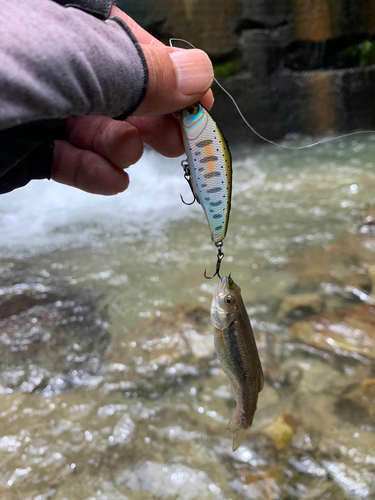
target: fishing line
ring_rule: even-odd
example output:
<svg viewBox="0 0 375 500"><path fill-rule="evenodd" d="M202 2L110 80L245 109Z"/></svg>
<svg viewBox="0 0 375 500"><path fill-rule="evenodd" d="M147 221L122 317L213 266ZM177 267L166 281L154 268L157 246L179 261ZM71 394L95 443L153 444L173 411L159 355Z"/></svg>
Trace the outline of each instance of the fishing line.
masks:
<svg viewBox="0 0 375 500"><path fill-rule="evenodd" d="M360 134L374 134L375 130L366 130L356 131L337 136L325 138L313 143L307 145L301 146L296 147L283 145L275 142L263 136L254 129L245 118L233 96L220 84L216 78L214 78L215 83L218 85L231 100L236 108L237 111L244 122L247 126L256 136L265 141L280 148L291 150L299 150L308 148L312 147L328 142ZM170 46L173 47L173 42L182 42L188 44L190 47L195 49L195 46L189 42L183 39L177 38L170 38L169 41Z"/></svg>

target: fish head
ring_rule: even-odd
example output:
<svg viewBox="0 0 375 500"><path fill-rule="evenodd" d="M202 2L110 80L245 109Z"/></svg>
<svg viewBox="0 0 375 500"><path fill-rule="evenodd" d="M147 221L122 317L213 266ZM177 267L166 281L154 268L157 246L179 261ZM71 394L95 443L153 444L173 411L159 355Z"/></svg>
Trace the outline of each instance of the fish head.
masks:
<svg viewBox="0 0 375 500"><path fill-rule="evenodd" d="M240 297L241 289L234 282L230 275L222 278L220 282L214 291L211 309L211 321L214 327L220 330L227 328L234 319L237 307L240 301Z"/></svg>
<svg viewBox="0 0 375 500"><path fill-rule="evenodd" d="M199 137L205 128L208 120L208 113L204 107L200 103L196 103L192 105L185 108L181 111L181 125L184 133L188 140L194 140Z"/></svg>

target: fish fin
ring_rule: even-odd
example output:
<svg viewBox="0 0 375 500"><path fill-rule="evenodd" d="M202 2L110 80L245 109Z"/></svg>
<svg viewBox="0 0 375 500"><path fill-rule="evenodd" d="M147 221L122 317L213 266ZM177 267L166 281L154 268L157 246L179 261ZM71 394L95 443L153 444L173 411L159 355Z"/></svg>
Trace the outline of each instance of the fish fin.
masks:
<svg viewBox="0 0 375 500"><path fill-rule="evenodd" d="M238 427L232 417L229 422L227 428L229 430L233 433L233 447L232 445L233 452L236 451L242 442L248 427Z"/></svg>
<svg viewBox="0 0 375 500"><path fill-rule="evenodd" d="M261 392L264 386L264 376L263 371L260 365L259 369L260 373L259 380L259 387L258 392Z"/></svg>
<svg viewBox="0 0 375 500"><path fill-rule="evenodd" d="M246 428L236 428L234 432L233 430L233 446L232 448L233 452L236 451L241 444L244 438L246 432Z"/></svg>
<svg viewBox="0 0 375 500"><path fill-rule="evenodd" d="M216 328L217 340L219 346L222 351L225 351L225 347L224 340L223 336L224 330L221 330Z"/></svg>

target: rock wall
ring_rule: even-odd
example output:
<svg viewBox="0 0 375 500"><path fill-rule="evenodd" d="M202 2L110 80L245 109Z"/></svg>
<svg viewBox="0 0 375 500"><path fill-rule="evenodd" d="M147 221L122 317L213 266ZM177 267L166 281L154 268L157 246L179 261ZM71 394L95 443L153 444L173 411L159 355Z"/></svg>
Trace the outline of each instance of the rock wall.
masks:
<svg viewBox="0 0 375 500"><path fill-rule="evenodd" d="M317 135L361 129L375 128L375 101L372 97L375 74L375 42L373 49L371 36L375 36L375 0L277 0L158 0L120 0L118 4L147 30L166 43L170 37L183 38L208 52L218 70L226 63L228 76L219 80L235 98L248 121L263 135L271 139L278 139L289 133ZM257 139L243 123L233 105L220 89L215 89L215 104L213 113L231 143ZM361 48L363 40L367 40L368 46Z"/></svg>

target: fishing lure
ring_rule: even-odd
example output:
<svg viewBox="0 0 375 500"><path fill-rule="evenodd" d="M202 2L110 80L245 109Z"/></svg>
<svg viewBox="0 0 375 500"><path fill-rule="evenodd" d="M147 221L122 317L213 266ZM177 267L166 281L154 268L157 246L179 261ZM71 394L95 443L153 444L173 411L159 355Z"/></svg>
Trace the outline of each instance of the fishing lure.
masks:
<svg viewBox="0 0 375 500"><path fill-rule="evenodd" d="M209 277L204 272L205 278L210 279L219 274L221 263L224 255L222 251L223 241L226 235L231 207L232 175L232 160L228 145L219 127L207 110L198 102L182 110L180 120L184 144L187 157L181 164L184 170L184 176L190 187L194 198L191 203L186 203L181 195L182 201L186 204L192 204L196 201L202 206L209 225L212 240L218 249L216 271L214 275Z"/></svg>

